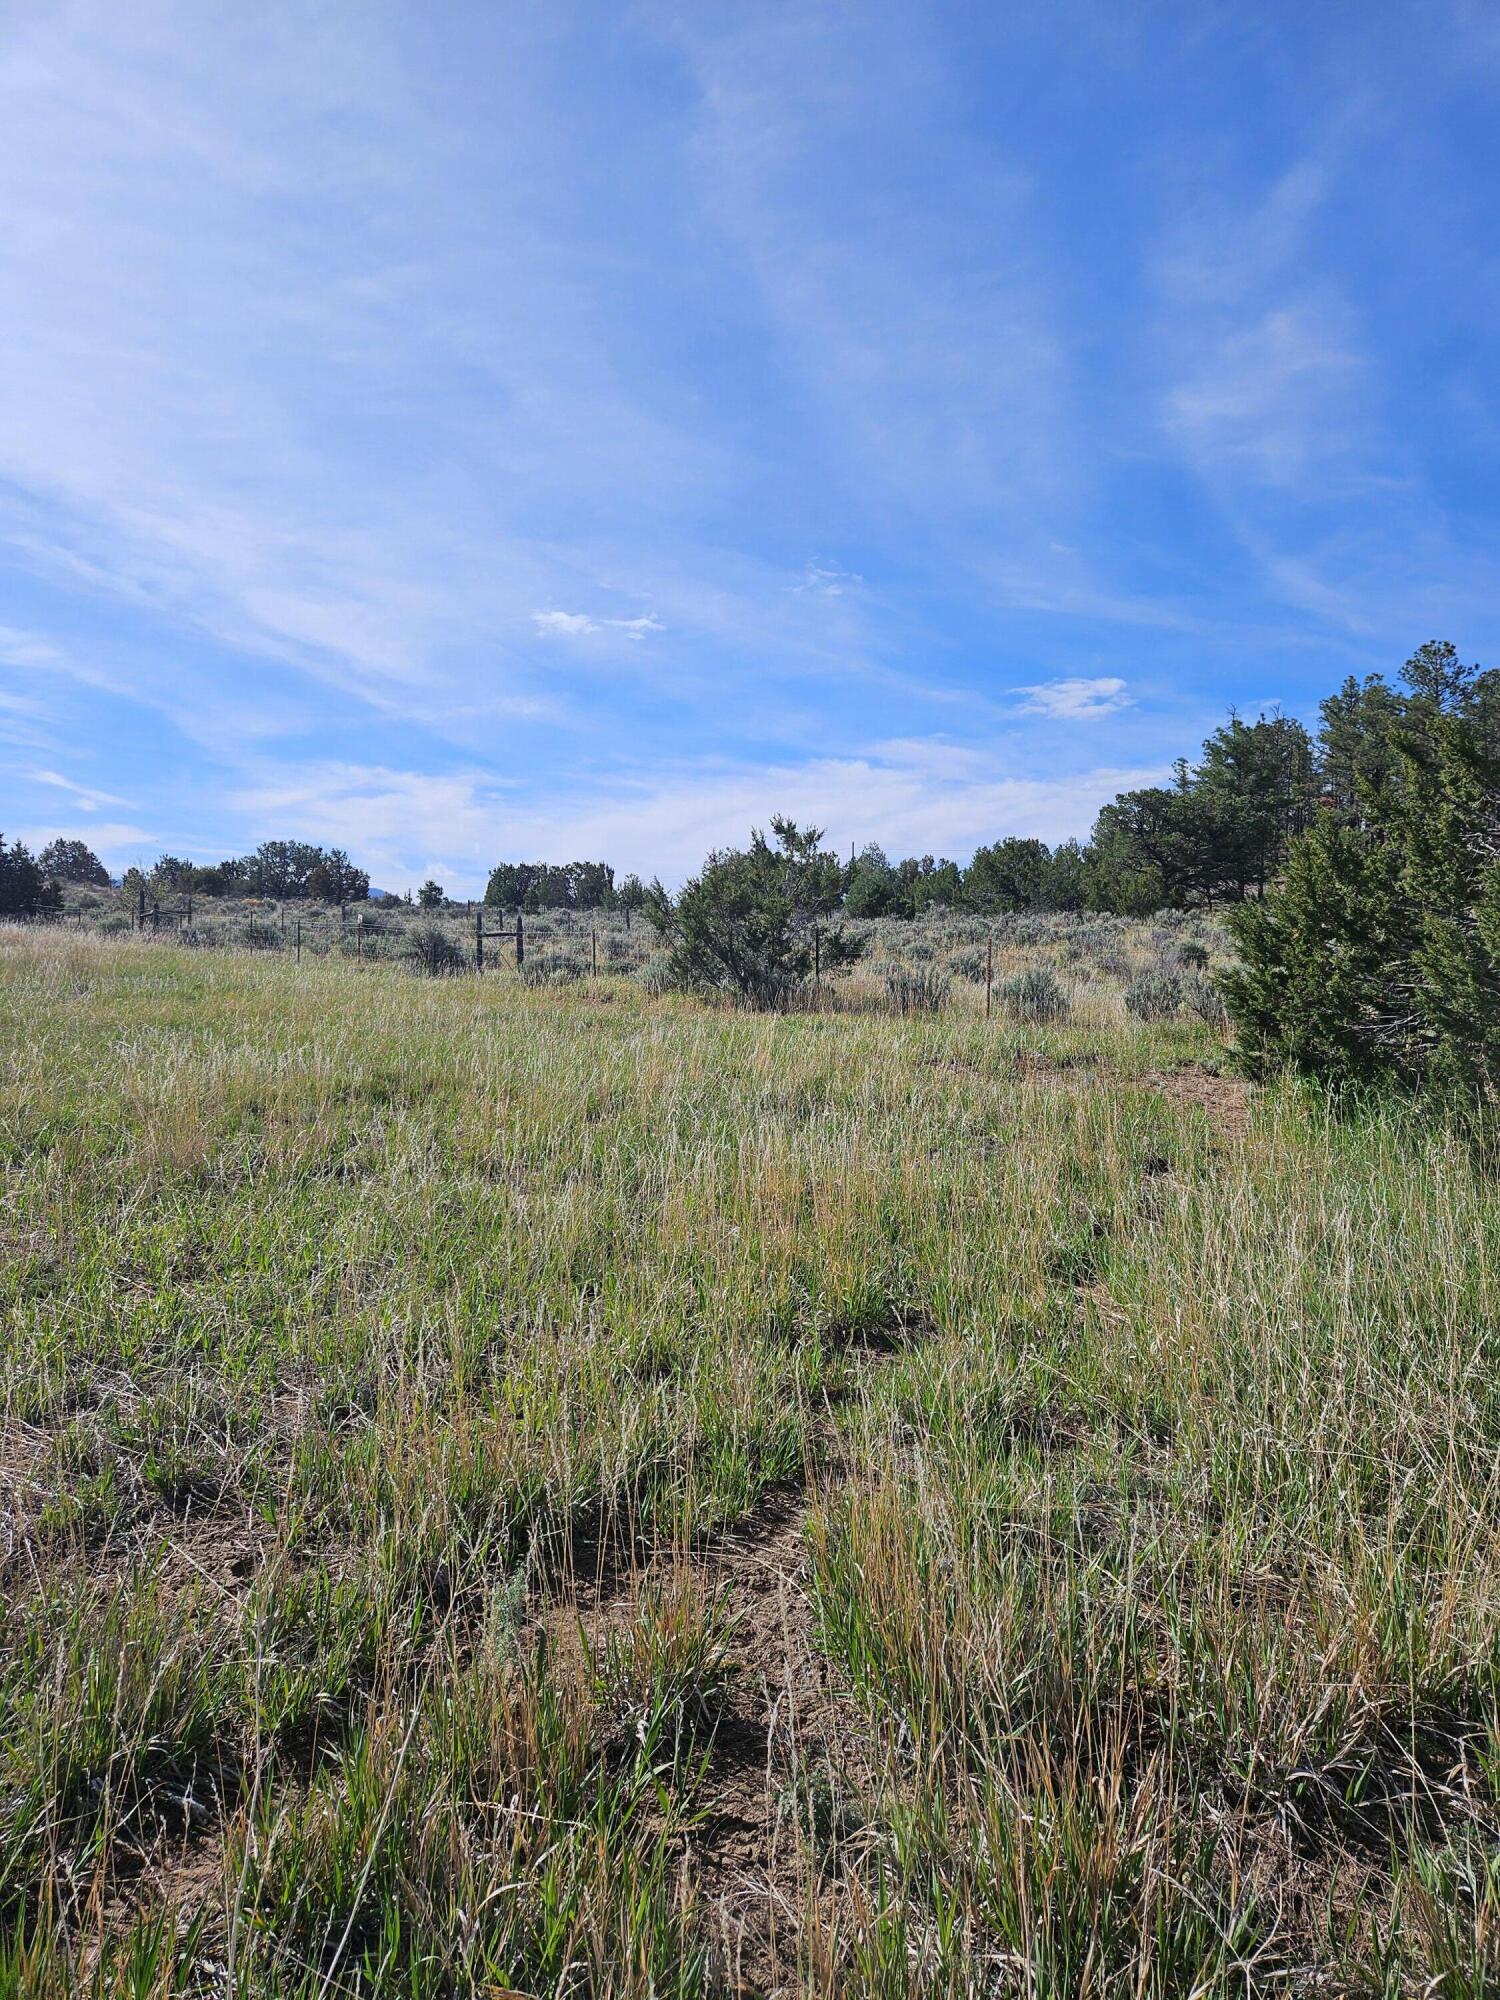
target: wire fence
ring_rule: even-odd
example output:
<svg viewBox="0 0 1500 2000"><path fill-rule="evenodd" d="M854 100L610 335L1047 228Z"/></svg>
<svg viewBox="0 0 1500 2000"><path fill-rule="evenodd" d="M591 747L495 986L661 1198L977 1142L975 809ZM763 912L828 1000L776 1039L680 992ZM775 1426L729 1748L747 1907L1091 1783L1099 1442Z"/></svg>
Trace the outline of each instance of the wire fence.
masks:
<svg viewBox="0 0 1500 2000"><path fill-rule="evenodd" d="M634 973L651 953L648 937L627 912L552 912L535 915L478 904L366 909L185 895L167 901L141 891L129 902L104 897L69 909L11 913L4 920L35 928L61 929L99 936L159 940L192 949L281 954L300 964L303 958L406 963L426 972L485 974L509 968L529 983L561 982L604 972Z"/></svg>

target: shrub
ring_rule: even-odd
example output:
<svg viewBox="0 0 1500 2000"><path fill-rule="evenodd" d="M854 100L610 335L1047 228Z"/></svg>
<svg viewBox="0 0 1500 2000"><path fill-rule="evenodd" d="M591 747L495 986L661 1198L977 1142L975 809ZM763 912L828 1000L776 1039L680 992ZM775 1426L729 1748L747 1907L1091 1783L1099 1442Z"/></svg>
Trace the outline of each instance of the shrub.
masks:
<svg viewBox="0 0 1500 2000"><path fill-rule="evenodd" d="M821 833L778 816L772 820L773 842L754 830L749 849L711 853L699 876L690 879L674 900L657 881L648 892L644 911L666 947L675 981L686 988L730 990L745 1004L760 1009L782 1009L794 1003L815 965L814 922L836 907L842 894L843 870L836 857L821 850ZM854 961L863 951L863 942L837 927L821 937L821 965L829 972Z"/></svg>
<svg viewBox="0 0 1500 2000"><path fill-rule="evenodd" d="M449 930L436 922L415 925L408 936L406 950L416 969L428 976L449 976L465 970L467 965L466 955Z"/></svg>
<svg viewBox="0 0 1500 2000"><path fill-rule="evenodd" d="M1209 952L1203 944L1195 940L1188 940L1179 946L1177 955L1180 962L1186 966L1199 969L1207 967L1209 960Z"/></svg>
<svg viewBox="0 0 1500 2000"><path fill-rule="evenodd" d="M1227 1004L1223 995L1216 983L1200 971L1194 971L1182 982L1183 1004L1215 1031L1227 1028L1229 1016Z"/></svg>
<svg viewBox="0 0 1500 2000"><path fill-rule="evenodd" d="M656 997L673 990L676 984L669 954L658 952L649 957L639 969L635 975L638 982L647 994Z"/></svg>
<svg viewBox="0 0 1500 2000"><path fill-rule="evenodd" d="M1054 973L1047 967L1029 967L1009 979L1000 989L1001 1003L1008 1014L1021 1021L1036 1024L1062 1019L1070 1012L1071 1004L1069 997Z"/></svg>
<svg viewBox="0 0 1500 2000"><path fill-rule="evenodd" d="M915 1013L937 1013L944 1007L949 996L950 982L946 975L935 967L926 965L916 968L895 967L886 974L886 998L900 1015Z"/></svg>
<svg viewBox="0 0 1500 2000"><path fill-rule="evenodd" d="M1126 1009L1132 1016L1143 1021L1156 1021L1171 1018L1180 1011L1184 999L1183 982L1179 974L1165 967L1158 966L1141 973L1127 987L1123 996Z"/></svg>
<svg viewBox="0 0 1500 2000"><path fill-rule="evenodd" d="M947 969L952 976L977 983L984 981L986 970L986 953L977 947L966 947L955 952L949 957Z"/></svg>
<svg viewBox="0 0 1500 2000"><path fill-rule="evenodd" d="M588 962L568 951L554 949L526 957L521 974L523 983L532 988L567 985L582 980L589 972Z"/></svg>
<svg viewBox="0 0 1500 2000"><path fill-rule="evenodd" d="M278 925L259 919L250 919L243 925L240 935L240 942L247 950L280 950L284 943L283 935Z"/></svg>

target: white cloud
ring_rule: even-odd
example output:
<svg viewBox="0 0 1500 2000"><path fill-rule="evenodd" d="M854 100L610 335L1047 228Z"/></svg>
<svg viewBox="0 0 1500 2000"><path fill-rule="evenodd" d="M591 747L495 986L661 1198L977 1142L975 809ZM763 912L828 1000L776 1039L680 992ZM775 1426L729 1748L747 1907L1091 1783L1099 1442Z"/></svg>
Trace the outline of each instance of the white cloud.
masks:
<svg viewBox="0 0 1500 2000"><path fill-rule="evenodd" d="M64 791L76 799L81 810L94 812L102 805L128 805L129 801L103 791L81 785L57 772L47 769L35 769L26 774L33 782Z"/></svg>
<svg viewBox="0 0 1500 2000"><path fill-rule="evenodd" d="M661 620L653 614L646 614L629 619L615 618L597 619L586 614L554 610L532 611L532 620L538 631L545 636L564 638L586 637L610 631L617 631L638 642L646 633L662 631L664 627Z"/></svg>
<svg viewBox="0 0 1500 2000"><path fill-rule="evenodd" d="M823 827L837 851L875 837L892 853L944 853L964 860L977 845L1014 832L1055 840L1086 834L1099 808L1119 791L1163 780L1164 768L1098 768L1049 779L1015 773L1007 753L923 738L876 745L865 753L760 767L745 763L681 766L661 778L617 779L584 794L559 794L544 804L516 796L474 771L433 776L381 767L329 764L275 772L229 801L246 819L243 845L277 829L346 846L381 885L400 889L433 873L454 895L479 894L490 866L500 859L594 857L626 869L679 882L715 847L741 843L777 810Z"/></svg>
<svg viewBox="0 0 1500 2000"><path fill-rule="evenodd" d="M136 824L124 822L75 822L35 823L23 829L19 836L34 854L58 839L78 839L84 841L114 873L119 874L129 865L141 858L142 850L159 849L160 836Z"/></svg>
<svg viewBox="0 0 1500 2000"><path fill-rule="evenodd" d="M1331 309L1306 305L1277 307L1224 336L1167 399L1167 424L1197 460L1222 469L1226 461L1240 461L1262 480L1283 485L1292 483L1312 462L1327 462L1348 452L1355 443L1342 402L1360 359L1339 336Z"/></svg>
<svg viewBox="0 0 1500 2000"><path fill-rule="evenodd" d="M22 668L42 668L54 665L59 659L57 649L34 634L12 627L0 626L0 664Z"/></svg>
<svg viewBox="0 0 1500 2000"><path fill-rule="evenodd" d="M863 580L860 574L810 562L805 569L802 581L793 587L800 592L811 592L826 596L837 597L842 595L846 586L862 584Z"/></svg>
<svg viewBox="0 0 1500 2000"><path fill-rule="evenodd" d="M598 622L587 615L554 610L532 612L532 619L539 632L549 636L568 637L588 635L597 632L599 628Z"/></svg>
<svg viewBox="0 0 1500 2000"><path fill-rule="evenodd" d="M1132 705L1125 680L1114 677L1062 678L1016 690L1029 698L1021 706L1021 713L1040 715L1058 720L1085 721L1100 719Z"/></svg>

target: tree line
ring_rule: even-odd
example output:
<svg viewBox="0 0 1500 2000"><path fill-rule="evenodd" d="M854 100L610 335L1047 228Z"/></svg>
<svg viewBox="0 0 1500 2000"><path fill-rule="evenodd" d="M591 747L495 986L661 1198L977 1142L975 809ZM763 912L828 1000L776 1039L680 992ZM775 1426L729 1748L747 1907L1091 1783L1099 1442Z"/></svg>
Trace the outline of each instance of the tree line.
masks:
<svg viewBox="0 0 1500 2000"><path fill-rule="evenodd" d="M1008 837L980 847L967 865L930 855L892 860L873 842L841 864L826 855L834 907L853 918L915 918L932 909L977 913L1090 911L1141 916L1164 907L1217 907L1261 899L1285 867L1293 842L1317 822L1359 823L1372 797L1397 781L1412 720L1433 708L1459 719L1485 754L1500 752L1500 671L1464 666L1448 642L1429 642L1412 656L1397 687L1378 674L1348 679L1320 705L1317 731L1281 714L1230 718L1207 739L1196 762L1180 759L1168 784L1123 792L1100 811L1088 842ZM164 854L149 871L128 871L125 893L247 896L344 904L366 899L370 878L344 851L294 840L267 840L248 855L207 865ZM649 892L635 873L617 881L614 867L604 861L506 861L491 870L483 900L506 911L641 910ZM55 906L57 882L108 884L108 873L83 842L55 841L34 860L22 845L0 848L0 910L27 912ZM425 908L442 905L444 890L428 880L417 897Z"/></svg>

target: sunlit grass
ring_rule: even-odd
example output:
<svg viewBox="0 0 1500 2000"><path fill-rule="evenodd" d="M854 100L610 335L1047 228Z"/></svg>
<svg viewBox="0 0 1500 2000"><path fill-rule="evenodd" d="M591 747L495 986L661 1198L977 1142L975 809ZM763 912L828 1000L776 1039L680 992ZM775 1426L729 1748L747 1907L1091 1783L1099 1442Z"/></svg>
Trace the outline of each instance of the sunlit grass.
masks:
<svg viewBox="0 0 1500 2000"><path fill-rule="evenodd" d="M783 1985L823 1993L1201 1994L1247 1990L1485 1993L1500 1978L1495 1851L1500 1750L1500 1203L1459 1141L1394 1110L1343 1124L1289 1093L1226 1114L1208 1087L1223 1055L1201 1022L1129 1020L1115 979L1091 977L1058 1022L987 1021L972 978L937 1015L866 1006L759 1018L602 976L552 985L419 979L399 965L217 953L42 932L0 945L0 1398L5 1597L0 1618L0 1993L698 1993L726 1978L693 1866L723 1778L714 1747L725 1703L777 1664L751 1656L697 1557L730 1530L751 1543L769 1499L804 1492L812 1625L843 1720L816 1769L791 1771ZM624 1578L625 1600L566 1643L572 1606Z"/></svg>

